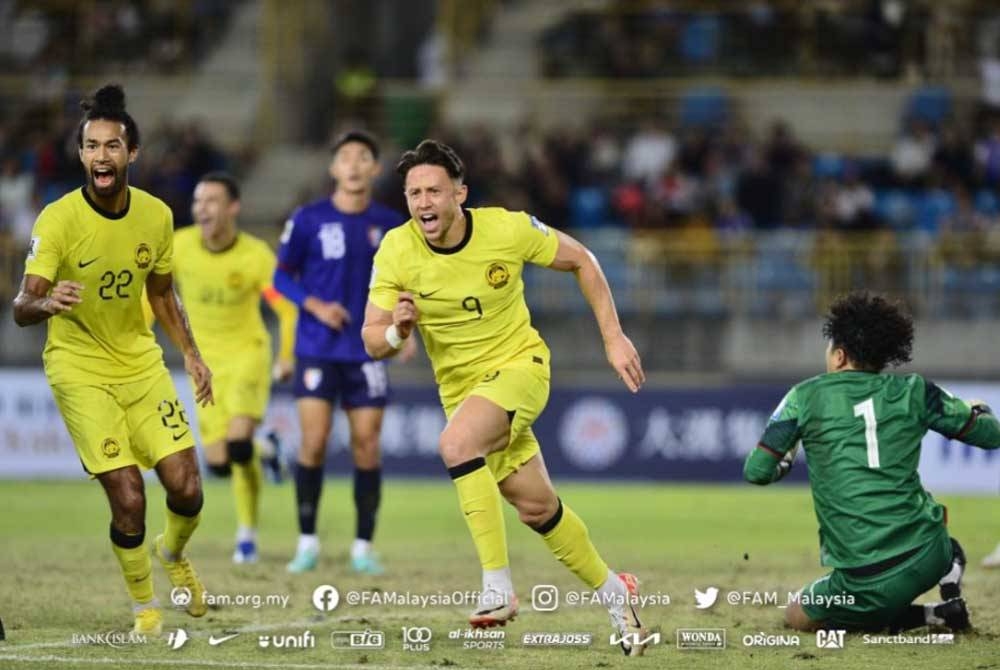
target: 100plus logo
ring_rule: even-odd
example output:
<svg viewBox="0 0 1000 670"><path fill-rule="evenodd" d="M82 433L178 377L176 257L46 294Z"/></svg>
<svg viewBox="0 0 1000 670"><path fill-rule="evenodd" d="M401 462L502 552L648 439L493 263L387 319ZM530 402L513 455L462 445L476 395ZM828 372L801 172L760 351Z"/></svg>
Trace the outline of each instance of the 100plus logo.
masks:
<svg viewBox="0 0 1000 670"><path fill-rule="evenodd" d="M258 643L260 648L315 648L316 643L316 639L312 632L308 630L300 634L294 635L260 635Z"/></svg>

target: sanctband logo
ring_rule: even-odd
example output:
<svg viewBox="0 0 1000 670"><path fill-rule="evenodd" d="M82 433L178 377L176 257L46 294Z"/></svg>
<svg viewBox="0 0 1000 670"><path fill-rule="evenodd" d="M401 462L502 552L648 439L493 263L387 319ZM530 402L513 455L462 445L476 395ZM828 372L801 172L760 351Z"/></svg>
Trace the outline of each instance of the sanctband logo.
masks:
<svg viewBox="0 0 1000 670"><path fill-rule="evenodd" d="M683 650L718 650L725 649L726 645L726 629L676 629L676 644L678 649Z"/></svg>

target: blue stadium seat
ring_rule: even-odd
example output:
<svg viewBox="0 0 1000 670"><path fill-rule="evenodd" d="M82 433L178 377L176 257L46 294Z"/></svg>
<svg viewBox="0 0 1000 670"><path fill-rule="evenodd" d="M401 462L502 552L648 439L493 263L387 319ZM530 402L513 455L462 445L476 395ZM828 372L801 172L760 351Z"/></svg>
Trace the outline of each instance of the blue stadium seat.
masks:
<svg viewBox="0 0 1000 670"><path fill-rule="evenodd" d="M916 215L916 204L911 196L901 190L893 189L875 191L875 214L890 227L897 231L908 230L912 228Z"/></svg>
<svg viewBox="0 0 1000 670"><path fill-rule="evenodd" d="M608 194L604 189L597 187L583 187L572 190L569 197L570 224L574 229L587 228L595 228L603 225L608 222L609 200Z"/></svg>
<svg viewBox="0 0 1000 670"><path fill-rule="evenodd" d="M914 120L921 120L937 128L950 115L952 106L952 93L944 87L926 86L915 91L909 98L904 115L904 123Z"/></svg>
<svg viewBox="0 0 1000 670"><path fill-rule="evenodd" d="M1000 200L999 202L997 196L993 191L986 189L978 191L975 195L975 207L976 211L988 216L996 215L1000 209Z"/></svg>
<svg viewBox="0 0 1000 670"><path fill-rule="evenodd" d="M722 27L719 17L711 14L696 14L689 17L683 29L680 40L679 49L681 57L687 62L695 64L702 64L714 61L718 55Z"/></svg>
<svg viewBox="0 0 1000 670"><path fill-rule="evenodd" d="M729 97L721 87L701 87L685 92L680 102L680 122L682 126L712 128L722 126L728 118L729 108Z"/></svg>
<svg viewBox="0 0 1000 670"><path fill-rule="evenodd" d="M947 217L953 215L956 210L956 206L954 198L949 192L939 189L925 192L922 196L917 198L916 223L916 229L936 236L939 231L942 221Z"/></svg>
<svg viewBox="0 0 1000 670"><path fill-rule="evenodd" d="M844 173L845 169L845 161L841 155L832 153L817 153L813 160L813 171L816 178L821 179L840 179Z"/></svg>

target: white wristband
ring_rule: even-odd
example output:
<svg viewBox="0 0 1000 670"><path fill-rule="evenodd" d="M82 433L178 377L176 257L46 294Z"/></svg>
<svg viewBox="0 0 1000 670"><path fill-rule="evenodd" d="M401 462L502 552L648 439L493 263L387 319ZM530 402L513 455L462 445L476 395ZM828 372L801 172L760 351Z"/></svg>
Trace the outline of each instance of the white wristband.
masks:
<svg viewBox="0 0 1000 670"><path fill-rule="evenodd" d="M385 337L388 344L394 349L399 350L407 338L404 338L399 335L396 325L392 324L385 330Z"/></svg>

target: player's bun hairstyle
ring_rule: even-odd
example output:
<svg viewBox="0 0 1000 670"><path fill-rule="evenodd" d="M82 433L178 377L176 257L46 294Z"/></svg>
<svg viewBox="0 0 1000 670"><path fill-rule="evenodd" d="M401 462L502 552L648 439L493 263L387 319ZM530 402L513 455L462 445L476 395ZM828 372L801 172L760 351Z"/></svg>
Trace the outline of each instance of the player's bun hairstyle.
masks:
<svg viewBox="0 0 1000 670"><path fill-rule="evenodd" d="M912 318L899 302L891 302L882 296L864 291L854 291L836 299L831 306L823 326L823 335L832 342L834 348L841 348L854 366L860 369L879 373L889 365L898 365L910 361L914 334Z"/></svg>
<svg viewBox="0 0 1000 670"><path fill-rule="evenodd" d="M224 171L212 171L203 175L198 179L198 183L206 182L213 183L218 183L223 185L231 201L240 201L241 192L239 183L235 177L229 173Z"/></svg>
<svg viewBox="0 0 1000 670"><path fill-rule="evenodd" d="M465 173L464 164L452 148L445 144L431 139L425 139L413 150L405 151L396 167L397 172L405 181L408 171L416 166L425 164L442 166L453 180L463 180Z"/></svg>
<svg viewBox="0 0 1000 670"><path fill-rule="evenodd" d="M367 132L359 130L352 130L339 135L330 147L331 154L336 154L339 149L346 144L353 142L361 143L367 147L372 154L373 158L377 161L379 157L379 147L375 138Z"/></svg>
<svg viewBox="0 0 1000 670"><path fill-rule="evenodd" d="M124 124L127 137L127 143L129 151L136 149L140 143L139 130L134 120L126 110L125 92L119 84L109 84L98 89L92 97L84 99L79 103L84 113L78 126L77 138L79 147L83 147L83 131L87 122L97 119L116 121Z"/></svg>

